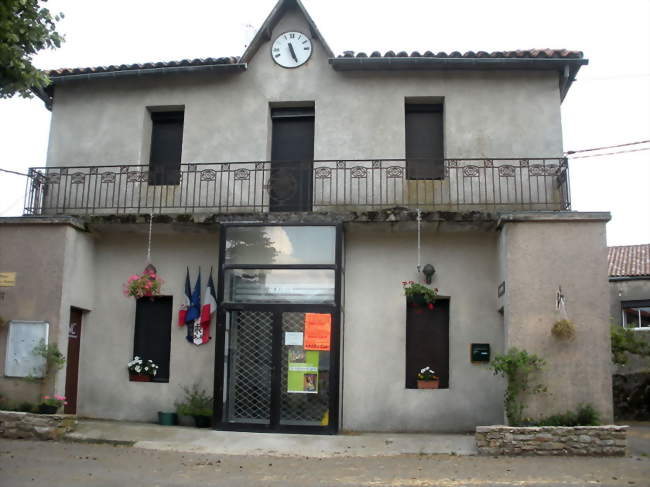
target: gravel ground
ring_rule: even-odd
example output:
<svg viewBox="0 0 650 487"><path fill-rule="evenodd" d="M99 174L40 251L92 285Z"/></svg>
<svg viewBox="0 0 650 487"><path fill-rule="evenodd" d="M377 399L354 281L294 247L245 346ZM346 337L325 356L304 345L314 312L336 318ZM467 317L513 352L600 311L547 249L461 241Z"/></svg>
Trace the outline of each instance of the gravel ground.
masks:
<svg viewBox="0 0 650 487"><path fill-rule="evenodd" d="M522 458L459 456L447 455L319 459L194 454L146 450L138 448L102 444L0 440L0 487L40 486L55 487L93 486L154 487L179 486L313 486L438 486L442 487L501 486L639 486L650 487L650 457L643 454L621 458Z"/></svg>

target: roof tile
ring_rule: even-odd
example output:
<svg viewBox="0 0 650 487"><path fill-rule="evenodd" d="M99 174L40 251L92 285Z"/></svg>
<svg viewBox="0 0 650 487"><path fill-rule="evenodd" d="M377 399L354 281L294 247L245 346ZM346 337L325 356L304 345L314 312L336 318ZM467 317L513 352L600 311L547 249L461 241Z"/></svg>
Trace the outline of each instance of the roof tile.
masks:
<svg viewBox="0 0 650 487"><path fill-rule="evenodd" d="M51 77L55 78L58 76L107 72L128 71L143 69L148 69L183 66L200 66L211 65L236 64L240 61L238 57L219 57L221 58L189 59L183 59L178 61L158 62L153 62L129 64L114 65L91 67L69 68L63 68L51 70L46 73Z"/></svg>
<svg viewBox="0 0 650 487"><path fill-rule="evenodd" d="M608 273L610 277L650 276L650 244L644 244L640 245L618 246L608 247Z"/></svg>
<svg viewBox="0 0 650 487"><path fill-rule="evenodd" d="M457 51L447 53L442 51L435 53L429 49L422 54L418 51L411 52L401 51L397 52L390 50L382 54L378 51L374 51L369 55L364 52L344 51L340 58L364 58L368 57L377 58L390 58L394 57L405 58L433 57L440 58L547 58L555 59L570 58L582 58L584 54L580 51L571 51L564 49L532 49L528 50L504 51L468 51L464 53ZM81 74L124 71L183 66L198 66L228 64L236 64L240 62L240 57L218 57L220 58L190 59L184 59L176 61L126 64L93 67L65 68L56 69L48 71L48 75L52 77Z"/></svg>

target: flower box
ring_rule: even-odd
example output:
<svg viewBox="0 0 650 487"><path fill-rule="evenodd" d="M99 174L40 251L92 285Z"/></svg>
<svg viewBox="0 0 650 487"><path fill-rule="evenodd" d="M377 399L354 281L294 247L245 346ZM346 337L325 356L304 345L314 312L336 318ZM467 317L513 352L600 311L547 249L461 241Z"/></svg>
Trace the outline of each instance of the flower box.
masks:
<svg viewBox="0 0 650 487"><path fill-rule="evenodd" d="M131 374L130 372L129 376L129 380L131 381L138 382L151 382L153 378L149 375L145 374Z"/></svg>
<svg viewBox="0 0 650 487"><path fill-rule="evenodd" d="M417 380L417 388L420 389L438 389L439 387L439 379L435 379L437 380Z"/></svg>

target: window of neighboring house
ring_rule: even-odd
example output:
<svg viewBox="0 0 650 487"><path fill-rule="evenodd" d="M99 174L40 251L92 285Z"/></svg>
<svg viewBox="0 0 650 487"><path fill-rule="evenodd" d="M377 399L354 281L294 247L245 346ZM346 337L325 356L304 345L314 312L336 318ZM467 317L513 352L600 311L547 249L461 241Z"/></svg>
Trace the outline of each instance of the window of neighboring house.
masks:
<svg viewBox="0 0 650 487"><path fill-rule="evenodd" d="M407 307L406 328L406 341L405 388L410 389L417 389L417 375L420 370L427 366L433 369L439 377L439 388L449 388L449 299L438 299L435 303L435 307L432 311L425 307L417 308Z"/></svg>
<svg viewBox="0 0 650 487"><path fill-rule="evenodd" d="M622 322L624 327L629 328L650 328L650 300L638 300L636 301L625 301L621 302L622 312Z"/></svg>
<svg viewBox="0 0 650 487"><path fill-rule="evenodd" d="M134 346L134 356L138 356L144 360L151 360L159 367L157 375L153 378L153 382L169 382L169 368L172 319L172 296L157 296L152 298L147 297L138 299L136 303L136 312Z"/></svg>
<svg viewBox="0 0 650 487"><path fill-rule="evenodd" d="M178 185L180 181L180 172L183 134L184 116L184 111L170 111L166 112L151 112L152 128L149 173L149 185Z"/></svg>
<svg viewBox="0 0 650 487"><path fill-rule="evenodd" d="M406 146L405 150L407 179L444 179L443 126L443 104L420 104L406 103L405 108L405 138Z"/></svg>

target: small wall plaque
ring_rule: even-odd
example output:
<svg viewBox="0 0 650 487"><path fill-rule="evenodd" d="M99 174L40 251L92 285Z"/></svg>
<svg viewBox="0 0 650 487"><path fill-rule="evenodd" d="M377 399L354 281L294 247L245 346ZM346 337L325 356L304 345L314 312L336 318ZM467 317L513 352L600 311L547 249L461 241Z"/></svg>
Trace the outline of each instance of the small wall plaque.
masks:
<svg viewBox="0 0 650 487"><path fill-rule="evenodd" d="M14 287L16 284L16 272L0 272L0 287Z"/></svg>
<svg viewBox="0 0 650 487"><path fill-rule="evenodd" d="M471 362L473 363L490 362L490 344L471 344Z"/></svg>

